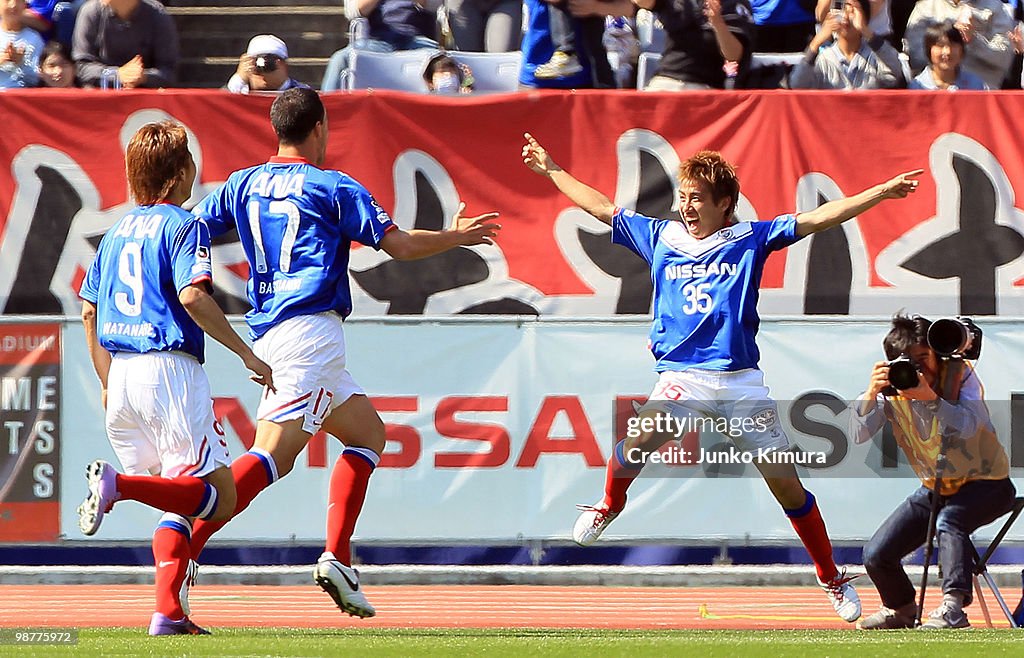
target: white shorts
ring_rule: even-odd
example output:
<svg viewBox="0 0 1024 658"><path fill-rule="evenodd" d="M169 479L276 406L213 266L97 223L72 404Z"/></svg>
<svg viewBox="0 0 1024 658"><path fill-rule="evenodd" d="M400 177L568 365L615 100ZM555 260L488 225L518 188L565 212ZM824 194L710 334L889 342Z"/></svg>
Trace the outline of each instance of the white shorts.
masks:
<svg viewBox="0 0 1024 658"><path fill-rule="evenodd" d="M214 471L218 466L230 466L230 458L223 431L215 421L209 382L201 364L192 356L178 352L151 352L143 354L120 353L114 354L109 374L106 415L105 419L108 437L125 473L159 475L171 478L183 475L202 477Z"/></svg>
<svg viewBox="0 0 1024 658"><path fill-rule="evenodd" d="M756 368L730 372L695 370L661 372L656 385L642 411L661 411L669 413L678 418L695 419L694 426L701 427L700 418L706 418L717 422L707 423L705 427L729 428L724 434L742 451L755 451L762 449L788 449L790 443L779 421L776 402L769 397L769 390L764 384L762 372Z"/></svg>
<svg viewBox="0 0 1024 658"><path fill-rule="evenodd" d="M300 316L286 320L275 326L254 343L253 349L257 356L272 367L276 393L265 389L257 411L257 419L279 423L298 418L303 418L302 429L311 434L318 432L327 415L354 394L365 394L346 369L346 351L341 316L332 311L319 314Z"/></svg>

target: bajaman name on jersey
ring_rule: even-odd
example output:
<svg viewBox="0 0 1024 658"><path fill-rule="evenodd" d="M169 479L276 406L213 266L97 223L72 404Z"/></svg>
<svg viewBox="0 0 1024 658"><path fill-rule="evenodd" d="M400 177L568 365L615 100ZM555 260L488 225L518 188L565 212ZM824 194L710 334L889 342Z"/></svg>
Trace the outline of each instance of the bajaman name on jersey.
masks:
<svg viewBox="0 0 1024 658"><path fill-rule="evenodd" d="M282 279L271 281L260 281L258 285L258 290L260 295L280 292L289 292L299 290L302 283L302 279L296 278L291 279Z"/></svg>
<svg viewBox="0 0 1024 658"><path fill-rule="evenodd" d="M666 279L671 280L686 278L697 278L709 276L724 275L732 276L737 274L738 268L738 264L722 263L721 264L712 262L708 264L696 263L698 264L687 264L667 266L664 271Z"/></svg>
<svg viewBox="0 0 1024 658"><path fill-rule="evenodd" d="M289 195L302 196L305 174L301 173L293 173L271 174L267 172L263 172L255 176L249 190L249 195L257 195L268 198L281 199L288 197Z"/></svg>
<svg viewBox="0 0 1024 658"><path fill-rule="evenodd" d="M117 226L114 236L129 239L138 239L155 238L165 217L159 214L152 215L126 215Z"/></svg>

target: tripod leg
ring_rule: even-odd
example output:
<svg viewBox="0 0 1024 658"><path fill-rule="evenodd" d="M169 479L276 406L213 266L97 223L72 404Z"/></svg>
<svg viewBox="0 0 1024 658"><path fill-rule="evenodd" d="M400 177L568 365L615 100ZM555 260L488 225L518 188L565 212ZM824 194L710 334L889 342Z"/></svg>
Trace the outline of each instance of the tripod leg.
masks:
<svg viewBox="0 0 1024 658"><path fill-rule="evenodd" d="M928 580L928 571L932 559L937 519L940 503L941 477L937 476L935 480L934 489L931 493L931 507L928 528L926 537L923 570L920 588L915 626L920 626L923 615L926 589ZM936 473L941 475L942 469L941 463ZM944 455L939 455L941 460Z"/></svg>
<svg viewBox="0 0 1024 658"><path fill-rule="evenodd" d="M988 608L988 607L984 598L980 582L976 574L973 578L975 597L978 601L982 611L987 627L994 628Z"/></svg>
<svg viewBox="0 0 1024 658"><path fill-rule="evenodd" d="M1012 613L1005 602L989 573L985 570L981 574L1000 606L1004 614L1013 628L1017 628L1018 627L1013 617Z"/></svg>

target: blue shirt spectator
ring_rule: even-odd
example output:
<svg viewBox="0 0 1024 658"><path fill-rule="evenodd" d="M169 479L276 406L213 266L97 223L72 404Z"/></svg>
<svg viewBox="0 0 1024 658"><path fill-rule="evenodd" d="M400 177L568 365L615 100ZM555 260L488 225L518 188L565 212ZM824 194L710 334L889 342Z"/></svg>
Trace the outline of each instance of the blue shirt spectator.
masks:
<svg viewBox="0 0 1024 658"><path fill-rule="evenodd" d="M31 87L37 85L38 77L39 59L45 43L37 31L23 26L23 15L25 11L25 0L11 0L4 3L0 17L0 88Z"/></svg>

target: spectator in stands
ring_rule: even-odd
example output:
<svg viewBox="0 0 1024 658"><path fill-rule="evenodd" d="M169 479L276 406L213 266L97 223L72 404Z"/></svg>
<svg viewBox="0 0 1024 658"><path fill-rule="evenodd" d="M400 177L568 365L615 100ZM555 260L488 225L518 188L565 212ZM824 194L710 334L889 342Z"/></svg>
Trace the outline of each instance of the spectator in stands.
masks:
<svg viewBox="0 0 1024 658"><path fill-rule="evenodd" d="M603 16L593 13L578 16L571 13L568 0L550 0L547 7L550 37L555 50L548 61L535 67L534 76L538 79L557 79L573 75L583 70L579 54L587 54L595 58L601 57L607 63L607 53L603 41L605 21ZM605 84L596 84L600 87L615 87L609 69L609 75L600 76ZM582 45L577 54L577 42ZM596 0L589 0L591 4L597 4Z"/></svg>
<svg viewBox="0 0 1024 658"><path fill-rule="evenodd" d="M226 88L229 92L246 94L250 92L279 92L296 87L307 87L309 86L290 77L287 47L283 40L273 35L256 35L250 40L246 52L240 56L238 68L227 83Z"/></svg>
<svg viewBox="0 0 1024 658"><path fill-rule="evenodd" d="M39 78L40 86L56 88L69 88L77 86L77 82L74 65L67 50L64 45L57 41L50 41L45 46L41 55L39 69Z"/></svg>
<svg viewBox="0 0 1024 658"><path fill-rule="evenodd" d="M666 32L666 44L658 71L647 86L645 91L673 91L724 88L726 79L725 61L740 62L743 70L748 67L751 55L750 45L753 25L749 0L703 0L697 9L691 0L633 0L638 7L652 11L661 20Z"/></svg>
<svg viewBox="0 0 1024 658"><path fill-rule="evenodd" d="M369 33L364 37L359 37L345 48L335 52L330 59L321 85L322 91L334 91L340 89L342 73L348 68L351 49L355 48L377 52L389 52L427 48L435 49L440 47L437 41L437 10L442 0L345 0L345 13L350 21L365 17Z"/></svg>
<svg viewBox="0 0 1024 658"><path fill-rule="evenodd" d="M23 25L23 16L25 9L25 0L3 0L0 4L0 65L0 88L34 87L37 83L39 58L44 46L41 36L34 30Z"/></svg>
<svg viewBox="0 0 1024 658"><path fill-rule="evenodd" d="M868 25L874 35L889 39L893 31L890 4L890 0L868 0L868 11L871 17ZM817 0L815 15L819 24L823 23L829 12L842 12L847 0Z"/></svg>
<svg viewBox="0 0 1024 658"><path fill-rule="evenodd" d="M36 30L45 39L49 37L53 24L53 16L54 10L57 4L57 0L27 0L25 9L23 13L23 22L24 26Z"/></svg>
<svg viewBox="0 0 1024 658"><path fill-rule="evenodd" d="M105 70L111 75L115 70L121 86L125 88L147 87L152 88L172 86L176 79L176 68L179 57L179 44L175 25L161 4L155 0L88 0L79 11L74 29L72 53L80 83L86 87L99 87Z"/></svg>
<svg viewBox="0 0 1024 658"><path fill-rule="evenodd" d="M972 90L988 90L989 88L980 77L963 69L962 64L966 46L962 33L951 23L929 26L925 32L924 41L925 50L928 54L930 64L909 85L910 89L931 90L944 90L953 91L961 89Z"/></svg>
<svg viewBox="0 0 1024 658"><path fill-rule="evenodd" d="M790 87L794 89L862 89L898 88L906 86L898 53L884 38L873 34L869 26L869 16L858 0L847 0L842 13L830 12L806 51L805 58L790 73Z"/></svg>
<svg viewBox="0 0 1024 658"><path fill-rule="evenodd" d="M429 60L424 67L423 78L429 90L433 93L442 95L472 94L474 81L472 72L468 66L458 61L451 55L445 52L439 52Z"/></svg>
<svg viewBox="0 0 1024 658"><path fill-rule="evenodd" d="M447 0L448 19L456 50L471 52L510 52L518 49L522 37L523 7L523 0Z"/></svg>
<svg viewBox="0 0 1024 658"><path fill-rule="evenodd" d="M608 61L606 49L599 39L597 43L584 42L577 33L577 52L581 70L573 74L555 78L542 78L535 75L537 68L550 61L555 49L551 34L549 19L549 4L543 0L526 0L528 22L522 45L523 66L520 72L520 84L525 87L550 88L614 88L615 78ZM633 6L629 0L571 0L570 9L574 16L620 16L633 14ZM605 25L602 17L600 25Z"/></svg>
<svg viewBox="0 0 1024 658"><path fill-rule="evenodd" d="M784 53L803 52L815 34L815 18L813 12L817 0L751 0L754 25L752 44L752 52L780 52Z"/></svg>
<svg viewBox="0 0 1024 658"><path fill-rule="evenodd" d="M929 64L929 54L925 48L924 36L928 26L952 22L964 37L965 49L963 69L977 75L992 89L999 89L1015 55L1008 35L1014 28L1014 22L1000 0L920 0L915 7L908 22L905 35L912 72L916 75Z"/></svg>

